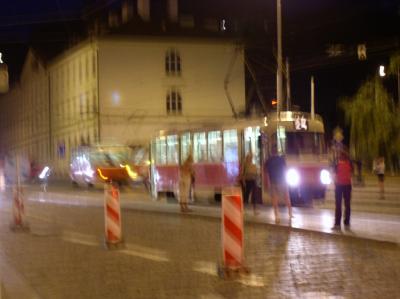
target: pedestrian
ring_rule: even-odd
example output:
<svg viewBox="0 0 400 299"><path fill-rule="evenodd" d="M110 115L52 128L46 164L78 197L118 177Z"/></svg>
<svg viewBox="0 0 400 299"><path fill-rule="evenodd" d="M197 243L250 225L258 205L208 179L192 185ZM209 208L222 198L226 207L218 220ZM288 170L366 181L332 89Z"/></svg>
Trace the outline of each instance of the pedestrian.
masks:
<svg viewBox="0 0 400 299"><path fill-rule="evenodd" d="M358 185L363 186L362 168L362 161L359 159L356 160L357 172L357 179Z"/></svg>
<svg viewBox="0 0 400 299"><path fill-rule="evenodd" d="M256 183L258 174L257 171L257 167L253 162L253 156L250 152L246 155L241 175L242 181L244 188L244 196L243 200L245 204L249 203L250 199L250 195L251 197L251 202L253 206L254 213L256 213Z"/></svg>
<svg viewBox="0 0 400 299"><path fill-rule="evenodd" d="M374 160L374 167L373 165L374 173L377 175L379 188L380 192L380 199L384 199L384 189L385 169L385 164L384 157L381 156Z"/></svg>
<svg viewBox="0 0 400 299"><path fill-rule="evenodd" d="M292 209L285 177L286 169L286 162L284 156L278 154L277 145L273 144L271 148L271 152L269 157L266 162L266 167L268 176L271 199L274 210L275 219L275 223L280 223L280 218L278 208L279 201L285 200L284 201L288 209L289 221L292 217Z"/></svg>
<svg viewBox="0 0 400 299"><path fill-rule="evenodd" d="M342 214L342 199L344 199L345 211L344 224L346 228L350 226L351 207L352 177L353 167L348 154L345 150L340 152L339 157L334 169L335 173L335 218L334 229L340 229Z"/></svg>
<svg viewBox="0 0 400 299"><path fill-rule="evenodd" d="M193 159L191 155L189 155L181 166L180 168L179 179L179 200L181 211L182 212L191 212L191 211L188 207L188 203L189 199L191 186L193 178L194 178Z"/></svg>

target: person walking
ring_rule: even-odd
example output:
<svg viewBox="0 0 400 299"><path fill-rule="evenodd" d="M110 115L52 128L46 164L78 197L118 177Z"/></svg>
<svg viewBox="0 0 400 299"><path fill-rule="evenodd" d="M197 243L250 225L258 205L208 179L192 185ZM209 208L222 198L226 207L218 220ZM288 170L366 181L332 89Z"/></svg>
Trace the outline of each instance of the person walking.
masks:
<svg viewBox="0 0 400 299"><path fill-rule="evenodd" d="M380 199L384 199L384 188L385 170L385 164L384 157L378 157L374 162L374 171L377 176L380 193Z"/></svg>
<svg viewBox="0 0 400 299"><path fill-rule="evenodd" d="M258 174L257 173L257 168L255 164L253 162L253 156L250 152L246 155L244 164L242 168L242 172L241 176L244 186L244 196L243 200L245 204L249 203L250 201L250 195L251 197L251 202L253 206L254 213L256 213L256 183Z"/></svg>
<svg viewBox="0 0 400 299"><path fill-rule="evenodd" d="M181 166L180 168L179 177L179 200L181 211L182 212L191 212L191 211L188 207L188 203L189 199L191 186L193 178L194 178L193 159L191 155L189 155Z"/></svg>
<svg viewBox="0 0 400 299"><path fill-rule="evenodd" d="M266 167L268 175L270 195L271 195L271 199L274 210L275 219L275 223L280 223L280 218L278 210L278 205L280 200L284 200L285 203L288 209L289 221L291 220L292 216L292 209L285 178L286 168L286 162L284 156L278 154L277 147L276 145L273 145L271 149L271 153L270 157L266 160Z"/></svg>
<svg viewBox="0 0 400 299"><path fill-rule="evenodd" d="M352 181L351 183L353 169L352 164L350 160L347 152L343 150L339 153L339 158L335 166L335 218L334 229L340 229L342 214L342 201L344 198L345 211L344 222L345 228L350 226L351 207L351 203Z"/></svg>

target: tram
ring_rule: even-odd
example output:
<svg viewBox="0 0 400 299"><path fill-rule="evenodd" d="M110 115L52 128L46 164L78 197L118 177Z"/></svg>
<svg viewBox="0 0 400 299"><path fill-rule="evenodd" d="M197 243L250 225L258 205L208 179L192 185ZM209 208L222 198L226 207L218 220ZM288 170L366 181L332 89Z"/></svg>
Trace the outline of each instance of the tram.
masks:
<svg viewBox="0 0 400 299"><path fill-rule="evenodd" d="M87 186L102 187L105 182L114 182L120 184L129 184L131 180L137 179L138 175L131 167L129 163L131 161L132 151L131 147L120 145L94 145L92 146L80 146L71 154L70 173L70 177L74 185Z"/></svg>
<svg viewBox="0 0 400 299"><path fill-rule="evenodd" d="M292 205L308 204L313 199L324 198L326 187L330 182L330 177L327 150L324 135L324 125L321 117L317 115L311 117L309 113L285 111L280 113L280 117L275 113L270 113L266 117L258 119L240 119L218 124L206 124L199 128L187 130L161 131L152 140L150 146L150 182L152 194L156 198L164 193L169 197L174 196L177 192L179 173L179 167L185 160L189 154L193 155L195 176L194 193L196 199L206 198L220 200L223 187L237 185L240 169L240 165L247 153L251 152L259 174L258 185L262 198L268 197L268 182L265 165L271 151L271 146L277 146L279 153L286 156L287 164L287 173L286 177L289 188Z"/></svg>
<svg viewBox="0 0 400 299"><path fill-rule="evenodd" d="M263 145L263 161L267 160L271 152L271 147L276 146L279 153L285 156L287 167L286 179L292 204L297 205L310 204L313 199L324 199L327 186L331 183L331 179L327 147L326 143L324 126L322 118L318 115L312 115L308 113L295 111L282 111L278 117L277 113L271 113L266 117L264 126L262 127ZM264 179L264 187L268 187L268 182L265 174Z"/></svg>

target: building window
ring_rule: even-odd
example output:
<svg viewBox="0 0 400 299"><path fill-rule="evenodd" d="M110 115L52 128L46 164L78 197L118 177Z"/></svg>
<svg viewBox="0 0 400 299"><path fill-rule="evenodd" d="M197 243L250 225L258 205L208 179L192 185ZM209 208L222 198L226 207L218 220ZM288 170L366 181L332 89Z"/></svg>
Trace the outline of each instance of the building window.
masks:
<svg viewBox="0 0 400 299"><path fill-rule="evenodd" d="M168 92L166 100L166 106L167 114L173 114L171 115L181 114L182 112L182 101L180 93L176 89L172 89Z"/></svg>
<svg viewBox="0 0 400 299"><path fill-rule="evenodd" d="M167 51L165 59L165 66L166 74L169 75L181 75L181 59L179 53L176 49L171 49Z"/></svg>

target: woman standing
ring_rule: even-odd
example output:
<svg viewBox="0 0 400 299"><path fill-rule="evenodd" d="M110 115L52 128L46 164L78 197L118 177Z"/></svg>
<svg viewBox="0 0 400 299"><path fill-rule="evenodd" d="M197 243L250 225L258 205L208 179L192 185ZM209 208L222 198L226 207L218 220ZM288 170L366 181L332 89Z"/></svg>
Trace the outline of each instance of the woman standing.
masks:
<svg viewBox="0 0 400 299"><path fill-rule="evenodd" d="M193 178L194 178L193 159L191 155L189 155L185 161L181 166L180 168L179 179L179 200L181 211L182 212L191 212L191 211L188 207L189 196L190 194L190 190Z"/></svg>

